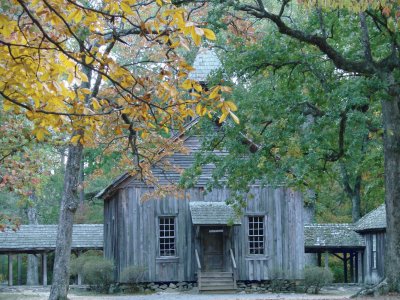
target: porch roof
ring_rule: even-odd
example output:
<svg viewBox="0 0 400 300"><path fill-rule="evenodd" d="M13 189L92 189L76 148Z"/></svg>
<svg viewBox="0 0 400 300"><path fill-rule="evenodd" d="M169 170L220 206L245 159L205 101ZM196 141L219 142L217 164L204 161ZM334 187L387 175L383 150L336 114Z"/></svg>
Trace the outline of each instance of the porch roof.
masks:
<svg viewBox="0 0 400 300"><path fill-rule="evenodd" d="M202 202L189 202L189 205L193 224L196 225L240 225L241 223L240 219L235 213L232 207L223 202Z"/></svg>

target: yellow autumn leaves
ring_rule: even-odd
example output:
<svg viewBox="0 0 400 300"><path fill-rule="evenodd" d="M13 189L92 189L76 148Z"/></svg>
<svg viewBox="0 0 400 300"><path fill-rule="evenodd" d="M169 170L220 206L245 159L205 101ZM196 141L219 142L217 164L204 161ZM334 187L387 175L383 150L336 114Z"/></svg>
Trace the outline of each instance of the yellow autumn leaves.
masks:
<svg viewBox="0 0 400 300"><path fill-rule="evenodd" d="M218 85L214 87L209 91L204 92L205 96L206 97L202 97L199 93L203 92L203 88L199 83L194 80L187 79L182 83L182 88L188 90L192 90L196 91L189 94L199 101L197 102L202 102L197 104L195 109L198 116L204 116L207 114L211 119L211 111L215 111L215 108L219 109L222 113L219 119L219 123L223 123L230 114L235 123L239 124L239 118L232 112L237 111L237 107L232 101L228 101L224 100L224 94L229 94L232 90L231 87Z"/></svg>
<svg viewBox="0 0 400 300"><path fill-rule="evenodd" d="M128 118L143 139L147 138L151 132L163 131L167 133L171 124L182 124L188 116L211 114L217 110L222 111L221 122L230 115L235 122L239 122L235 114L236 106L230 101L224 101L224 94L229 93L229 88L218 86L206 92L198 82L186 78L193 68L169 50L185 45L186 37L190 37L198 46L202 39L216 40L213 31L188 20L186 11L171 4L169 0L145 3L139 3L135 0L110 1L104 0L100 6L65 0L55 0L49 1L35 0L22 2L13 0L14 7L12 12L0 8L0 91L2 95L3 109L15 114L24 114L33 125L33 133L39 142L59 132L69 133L80 132L71 138L72 143L91 144L98 136L113 135L122 136L126 134L128 125L121 121L122 114ZM137 56L147 56L141 49L151 49L158 48L158 57L151 57L155 62L151 67L139 72L125 66L118 58L126 61L134 50ZM126 51L121 55L105 53L105 48L119 42L119 51ZM93 96L93 85L100 79L99 91ZM172 57L169 62L163 61L166 52ZM134 44L129 44L131 35L136 37ZM187 93L193 97L194 101L186 101ZM195 110L192 103L198 104Z"/></svg>

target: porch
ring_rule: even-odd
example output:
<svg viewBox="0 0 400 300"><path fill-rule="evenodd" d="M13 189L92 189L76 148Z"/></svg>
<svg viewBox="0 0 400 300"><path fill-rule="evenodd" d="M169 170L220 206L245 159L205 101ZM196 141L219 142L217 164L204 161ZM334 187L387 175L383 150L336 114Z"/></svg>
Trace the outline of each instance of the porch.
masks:
<svg viewBox="0 0 400 300"><path fill-rule="evenodd" d="M195 243L194 256L197 269L197 276L199 292L212 291L233 291L237 289L236 283L238 274L236 259L235 254L233 250L235 241L233 226L241 225L240 219L237 218L232 208L222 202L191 202L190 207L191 215L195 233Z"/></svg>

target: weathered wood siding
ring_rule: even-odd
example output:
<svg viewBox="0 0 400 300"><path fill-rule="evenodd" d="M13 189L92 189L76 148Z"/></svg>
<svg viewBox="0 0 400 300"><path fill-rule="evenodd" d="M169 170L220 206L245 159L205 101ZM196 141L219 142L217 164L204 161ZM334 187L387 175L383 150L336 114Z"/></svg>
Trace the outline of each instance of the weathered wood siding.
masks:
<svg viewBox="0 0 400 300"><path fill-rule="evenodd" d="M179 200L170 198L159 200L151 200L141 203L142 196L153 189L143 183L131 178L120 184L116 192L106 199L104 203L104 251L107 258L114 260L116 267L116 279L120 281L120 276L123 269L131 265L144 266L148 269L143 281L195 281L197 271L194 250L199 244L191 219L188 201L226 201L229 197L229 190L222 188L204 194L204 188L211 176L212 166L204 166L203 172L194 188L186 190L184 199ZM242 218L242 225L234 227L224 249L228 258L225 265L229 265L228 250L232 247L236 258L240 280L257 280L270 279L280 270L282 278L293 279L301 278L304 262L303 207L302 195L289 189L254 186L249 190L253 197L248 197L248 205ZM177 258L159 258L158 231L157 225L159 216L176 216L176 242ZM247 217L256 215L265 215L265 255L248 255L248 224ZM168 184L179 181L179 174L171 171L163 172L155 167L154 171L161 183ZM191 166L194 160L192 155L175 154L169 159L175 164L185 169ZM198 137L190 137L185 142L186 147L190 148L193 152L197 151L200 143Z"/></svg>
<svg viewBox="0 0 400 300"><path fill-rule="evenodd" d="M229 196L229 192L225 189L219 189L206 194L199 188L188 189L184 200L171 199L151 200L141 203L141 197L152 189L143 187L128 187L118 191L113 197L105 201L105 238L104 249L106 257L114 260L116 267L116 276L118 280L123 269L130 265L138 265L147 267L145 281L174 281L195 280L196 267L194 258L195 236L188 205L189 201L225 201ZM301 274L304 264L304 241L302 221L302 210L303 202L300 194L284 188L277 189L256 187L252 187L250 192L255 197L248 200L248 205L242 218L242 225L233 227L231 242L238 264L239 280L258 280L269 279L275 275L279 269L283 272L281 276L292 279L301 278ZM176 216L176 236L177 258L158 258L158 232L157 224L159 216ZM247 216L265 215L265 234L266 248L265 255L249 255L247 235L248 231L248 225ZM226 246L227 258L230 246Z"/></svg>
<svg viewBox="0 0 400 300"><path fill-rule="evenodd" d="M374 232L362 233L365 239L365 243L366 247L363 255L363 259L364 281L367 283L376 283L380 281L384 276L384 262L385 240L385 232L381 231ZM373 251L372 253L373 245L373 235L376 235L376 268L373 268Z"/></svg>

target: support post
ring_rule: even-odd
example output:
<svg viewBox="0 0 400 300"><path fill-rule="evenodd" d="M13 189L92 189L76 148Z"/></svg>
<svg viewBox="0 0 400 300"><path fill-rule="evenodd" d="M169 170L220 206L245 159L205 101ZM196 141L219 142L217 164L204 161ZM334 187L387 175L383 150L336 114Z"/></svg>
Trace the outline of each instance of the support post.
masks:
<svg viewBox="0 0 400 300"><path fill-rule="evenodd" d="M329 267L329 255L328 251L326 251L324 257L325 270L326 269L330 268Z"/></svg>
<svg viewBox="0 0 400 300"><path fill-rule="evenodd" d="M47 253L43 253L42 256L42 282L43 286L47 286Z"/></svg>
<svg viewBox="0 0 400 300"><path fill-rule="evenodd" d="M22 259L21 254L18 254L17 257L17 283L18 285L22 285Z"/></svg>
<svg viewBox="0 0 400 300"><path fill-rule="evenodd" d="M82 275L80 271L78 271L77 278L77 283L79 286L82 285ZM82 254L81 251L77 251L76 253L78 259L81 254Z"/></svg>
<svg viewBox="0 0 400 300"><path fill-rule="evenodd" d="M10 253L8 256L8 285L11 286L13 285L13 257Z"/></svg>
<svg viewBox="0 0 400 300"><path fill-rule="evenodd" d="M317 259L318 265L320 268L322 264L321 259L321 254L319 251L317 254Z"/></svg>
<svg viewBox="0 0 400 300"><path fill-rule="evenodd" d="M355 257L354 253L350 253L350 282L352 282L353 284L354 280L354 257Z"/></svg>
<svg viewBox="0 0 400 300"><path fill-rule="evenodd" d="M346 284L348 281L347 263L347 252L343 252L343 258L344 274L344 280Z"/></svg>
<svg viewBox="0 0 400 300"><path fill-rule="evenodd" d="M358 283L359 283L359 263L358 252L359 251L355 252L355 282Z"/></svg>

